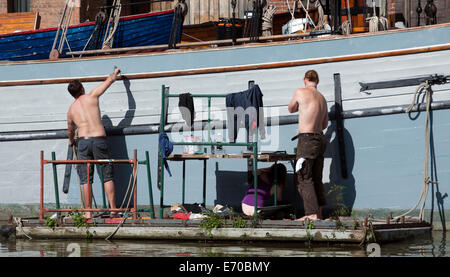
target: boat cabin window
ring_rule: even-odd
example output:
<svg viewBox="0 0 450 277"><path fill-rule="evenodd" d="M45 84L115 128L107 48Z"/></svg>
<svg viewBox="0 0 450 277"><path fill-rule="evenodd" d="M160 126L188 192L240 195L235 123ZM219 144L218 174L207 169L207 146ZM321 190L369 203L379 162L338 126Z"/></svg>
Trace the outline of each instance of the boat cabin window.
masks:
<svg viewBox="0 0 450 277"><path fill-rule="evenodd" d="M30 10L30 0L8 0L8 13L29 12Z"/></svg>

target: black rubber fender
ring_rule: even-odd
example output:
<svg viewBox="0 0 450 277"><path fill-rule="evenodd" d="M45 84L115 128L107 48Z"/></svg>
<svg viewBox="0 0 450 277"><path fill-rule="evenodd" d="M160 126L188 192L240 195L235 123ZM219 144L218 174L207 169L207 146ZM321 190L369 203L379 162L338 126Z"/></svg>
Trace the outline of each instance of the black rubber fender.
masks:
<svg viewBox="0 0 450 277"><path fill-rule="evenodd" d="M3 238L8 239L11 235L15 235L16 231L16 226L14 225L2 225L0 228L0 238Z"/></svg>

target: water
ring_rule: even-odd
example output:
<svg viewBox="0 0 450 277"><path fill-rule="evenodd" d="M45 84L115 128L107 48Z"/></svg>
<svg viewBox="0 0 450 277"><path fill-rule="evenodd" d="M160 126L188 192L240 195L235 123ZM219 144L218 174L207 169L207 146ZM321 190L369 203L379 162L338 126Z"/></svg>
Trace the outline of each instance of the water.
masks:
<svg viewBox="0 0 450 277"><path fill-rule="evenodd" d="M197 242L154 241L118 240L109 241L101 240L81 240L77 241L61 240L45 240L11 239L9 240L0 240L0 257L65 257L70 256L93 257L367 257L368 253L365 248L355 245L315 244L309 245L305 243L279 242L275 243L247 242L222 243L201 241ZM380 246L380 257L450 257L450 233L445 233L434 231L432 236L403 242L384 244Z"/></svg>

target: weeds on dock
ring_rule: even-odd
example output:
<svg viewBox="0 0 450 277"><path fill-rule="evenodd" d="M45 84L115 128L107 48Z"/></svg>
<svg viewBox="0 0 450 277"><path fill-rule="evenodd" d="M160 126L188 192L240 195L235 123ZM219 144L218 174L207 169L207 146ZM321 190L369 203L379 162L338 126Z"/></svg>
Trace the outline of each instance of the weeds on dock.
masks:
<svg viewBox="0 0 450 277"><path fill-rule="evenodd" d="M57 227L57 220L56 218L46 217L45 220L45 225L50 228L53 229L56 227Z"/></svg>
<svg viewBox="0 0 450 277"><path fill-rule="evenodd" d="M81 214L80 212L76 211L72 213L71 212L71 216L74 226L78 228L82 228L82 227L86 228L86 237L89 239L93 237L93 234L88 230L89 226L88 219ZM94 220L93 225L95 228L96 223Z"/></svg>
<svg viewBox="0 0 450 277"><path fill-rule="evenodd" d="M209 213L211 214L206 215L206 217L202 219L202 220L199 226L201 228L203 228L207 230L210 237L212 237L212 229L219 228L223 227L225 224L225 220L218 215L213 213Z"/></svg>
<svg viewBox="0 0 450 277"><path fill-rule="evenodd" d="M246 224L247 226L246 220L245 220L240 216L236 216L238 217L232 218L232 222L231 223L233 228L246 228Z"/></svg>
<svg viewBox="0 0 450 277"><path fill-rule="evenodd" d="M89 227L88 220L87 218L83 216L80 212L76 211L72 213L71 216L74 226L79 228L82 227L88 228Z"/></svg>

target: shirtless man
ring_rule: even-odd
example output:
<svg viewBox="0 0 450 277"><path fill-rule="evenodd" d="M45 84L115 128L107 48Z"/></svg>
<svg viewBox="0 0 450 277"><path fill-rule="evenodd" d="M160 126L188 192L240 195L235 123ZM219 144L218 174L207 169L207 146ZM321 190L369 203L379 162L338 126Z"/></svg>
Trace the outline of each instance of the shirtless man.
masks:
<svg viewBox="0 0 450 277"><path fill-rule="evenodd" d="M324 154L327 142L322 132L328 125L328 113L327 104L325 98L317 89L319 78L317 72L313 70L306 71L304 79L305 88L298 88L295 92L288 106L289 113L299 112L298 123L298 141L296 157L298 165L296 167L297 183L298 189L304 201L305 216L298 220L310 219L315 220L322 218L321 211L321 207L326 204L326 197L324 191L322 180L322 174L324 158ZM301 170L297 170L301 165Z"/></svg>
<svg viewBox="0 0 450 277"><path fill-rule="evenodd" d="M99 98L111 85L116 79L121 70L116 68L113 73L109 75L107 79L88 94L86 94L83 85L77 80L69 82L68 90L75 99L68 111L67 116L69 143L69 147L77 143L78 152L77 155L79 160L88 160L109 159L109 151L106 139L106 133L101 121L99 105ZM85 201L85 207L90 210L92 203L92 197L91 188L93 180L93 166L90 167L90 174L89 187L87 184L87 164L82 164L78 166L78 173L83 185L83 193ZM111 209L115 209L115 191L113 177L113 169L111 164L104 164L103 169L104 185ZM75 128L78 128L78 139L75 143ZM84 217L91 218L91 212L84 213ZM97 172L101 167L97 164ZM111 215L116 215L116 212L111 212Z"/></svg>

